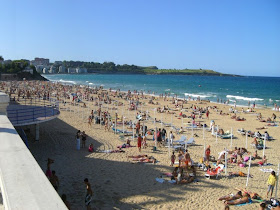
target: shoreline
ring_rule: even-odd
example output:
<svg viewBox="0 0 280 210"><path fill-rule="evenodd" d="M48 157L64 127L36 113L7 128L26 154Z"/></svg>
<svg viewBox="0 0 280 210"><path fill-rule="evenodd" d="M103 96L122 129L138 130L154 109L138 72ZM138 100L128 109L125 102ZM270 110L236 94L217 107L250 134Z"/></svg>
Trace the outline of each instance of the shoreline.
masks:
<svg viewBox="0 0 280 210"><path fill-rule="evenodd" d="M63 81L65 82L59 81L57 81L47 80L54 83L58 83L66 85L74 85L72 86L79 85L85 87L87 87L92 89L99 88L95 85L96 86L80 84L73 83L74 81L69 82ZM226 105L232 107L234 107L235 105L234 103L230 103L234 101L230 100L229 99L229 103L219 103L215 101L207 100L202 98L202 100L200 97L200 101L207 101L214 104ZM253 108L260 109L269 109L274 110L274 106L268 106L256 104L257 105ZM192 99L188 99L189 97L181 98L183 97L177 97L178 100L195 101L197 101L198 100L194 98L196 97L190 97ZM165 94L164 93L156 94L148 93L144 92L144 95L158 97L160 97L161 94ZM253 106L251 103L250 107L245 105L236 104L236 108L237 107L246 108L252 108ZM112 91L119 91L116 89L111 89L110 87L108 88L104 88L103 90L109 91L110 88L111 90ZM120 92L125 93L127 93L128 92L124 90L120 90ZM176 96L167 96L167 97L171 98ZM100 87L104 87L102 86L98 86Z"/></svg>

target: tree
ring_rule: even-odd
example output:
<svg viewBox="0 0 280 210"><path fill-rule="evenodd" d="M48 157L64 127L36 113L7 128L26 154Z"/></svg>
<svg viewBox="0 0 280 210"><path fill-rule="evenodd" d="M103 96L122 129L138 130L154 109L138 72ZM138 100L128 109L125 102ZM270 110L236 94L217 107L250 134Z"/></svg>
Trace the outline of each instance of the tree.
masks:
<svg viewBox="0 0 280 210"><path fill-rule="evenodd" d="M3 56L0 56L0 61L4 61L4 60Z"/></svg>

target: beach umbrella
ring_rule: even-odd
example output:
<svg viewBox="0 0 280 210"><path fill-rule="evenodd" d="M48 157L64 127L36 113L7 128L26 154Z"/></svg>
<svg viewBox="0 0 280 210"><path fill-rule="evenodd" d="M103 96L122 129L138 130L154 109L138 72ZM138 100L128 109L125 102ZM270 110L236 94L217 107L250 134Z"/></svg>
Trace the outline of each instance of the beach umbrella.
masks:
<svg viewBox="0 0 280 210"><path fill-rule="evenodd" d="M154 124L155 126L156 117L155 116L156 108L154 108Z"/></svg>
<svg viewBox="0 0 280 210"><path fill-rule="evenodd" d="M246 186L247 188L248 185L250 174L251 160L251 156L250 154L249 164L247 177Z"/></svg>
<svg viewBox="0 0 280 210"><path fill-rule="evenodd" d="M217 139L218 128L218 124L217 126L216 137L216 144L218 140Z"/></svg>
<svg viewBox="0 0 280 210"><path fill-rule="evenodd" d="M194 119L192 122L192 138L194 135Z"/></svg>
<svg viewBox="0 0 280 210"><path fill-rule="evenodd" d="M248 147L248 132L246 132L246 150Z"/></svg>
<svg viewBox="0 0 280 210"><path fill-rule="evenodd" d="M275 193L275 199L277 199L277 193L279 178L279 176L280 164L278 164L277 176L276 180Z"/></svg>
<svg viewBox="0 0 280 210"><path fill-rule="evenodd" d="M170 159L170 145L171 147L170 142L171 144L170 139L169 137L168 139L168 156ZM170 133L169 132L169 136L170 138Z"/></svg>
<svg viewBox="0 0 280 210"><path fill-rule="evenodd" d="M102 108L101 110L102 105L101 104L100 109L99 120L100 128L101 130L101 112Z"/></svg>
<svg viewBox="0 0 280 210"><path fill-rule="evenodd" d="M205 143L205 124L203 124L203 139Z"/></svg>
<svg viewBox="0 0 280 210"><path fill-rule="evenodd" d="M233 136L232 131L233 133L232 126L231 129L231 146L230 146L232 149L232 142Z"/></svg>
<svg viewBox="0 0 280 210"><path fill-rule="evenodd" d="M132 121L132 125L133 135L133 142L134 140L134 123Z"/></svg>
<svg viewBox="0 0 280 210"><path fill-rule="evenodd" d="M265 154L266 142L266 137L264 137L263 151L263 158Z"/></svg>
<svg viewBox="0 0 280 210"><path fill-rule="evenodd" d="M227 176L227 154L229 153L227 151L225 151L225 175ZM225 149L226 150L226 149Z"/></svg>
<svg viewBox="0 0 280 210"><path fill-rule="evenodd" d="M123 134L124 132L124 117L125 119L124 114L124 104L123 102L122 111L122 118L123 130Z"/></svg>
<svg viewBox="0 0 280 210"><path fill-rule="evenodd" d="M115 119L115 128L114 132L116 135L117 125L117 112L116 110Z"/></svg>
<svg viewBox="0 0 280 210"><path fill-rule="evenodd" d="M163 124L162 121L162 112L161 114L161 130L163 126L162 125Z"/></svg>

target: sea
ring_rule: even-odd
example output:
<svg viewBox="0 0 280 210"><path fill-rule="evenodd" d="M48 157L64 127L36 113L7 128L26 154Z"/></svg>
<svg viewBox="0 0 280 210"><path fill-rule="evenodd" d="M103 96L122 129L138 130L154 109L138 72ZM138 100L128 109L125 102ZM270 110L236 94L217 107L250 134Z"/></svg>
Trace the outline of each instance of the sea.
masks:
<svg viewBox="0 0 280 210"><path fill-rule="evenodd" d="M227 101L232 105L236 104L238 106L246 106L255 104L258 107L274 107L275 104L280 105L280 77L262 77L248 76L240 77L218 76L177 75L149 75L127 74L44 74L43 76L51 81L67 84L83 85L91 87L98 87L102 86L106 89L118 90L125 91L132 90L142 91L147 94L152 94L156 95L168 93L171 96L177 96L179 98L187 98L197 99L198 97L202 100L208 100L215 102L223 103Z"/></svg>

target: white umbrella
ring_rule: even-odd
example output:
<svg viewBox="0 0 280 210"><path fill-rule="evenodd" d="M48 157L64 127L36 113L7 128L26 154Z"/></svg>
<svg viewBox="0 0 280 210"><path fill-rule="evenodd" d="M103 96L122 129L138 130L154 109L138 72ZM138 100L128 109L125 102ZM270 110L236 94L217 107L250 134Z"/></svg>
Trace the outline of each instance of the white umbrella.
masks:
<svg viewBox="0 0 280 210"><path fill-rule="evenodd" d="M251 156L250 154L249 164L247 177L246 186L247 188L248 185L250 174L251 160Z"/></svg>
<svg viewBox="0 0 280 210"><path fill-rule="evenodd" d="M232 148L232 140L233 136L232 131L233 133L232 128L231 126L231 143L230 147Z"/></svg>
<svg viewBox="0 0 280 210"><path fill-rule="evenodd" d="M263 151L263 158L265 156L265 152L266 144L266 137L264 138Z"/></svg>
<svg viewBox="0 0 280 210"><path fill-rule="evenodd" d="M278 164L277 176L276 180L275 193L275 199L277 199L277 193L279 178L279 176L280 164Z"/></svg>

